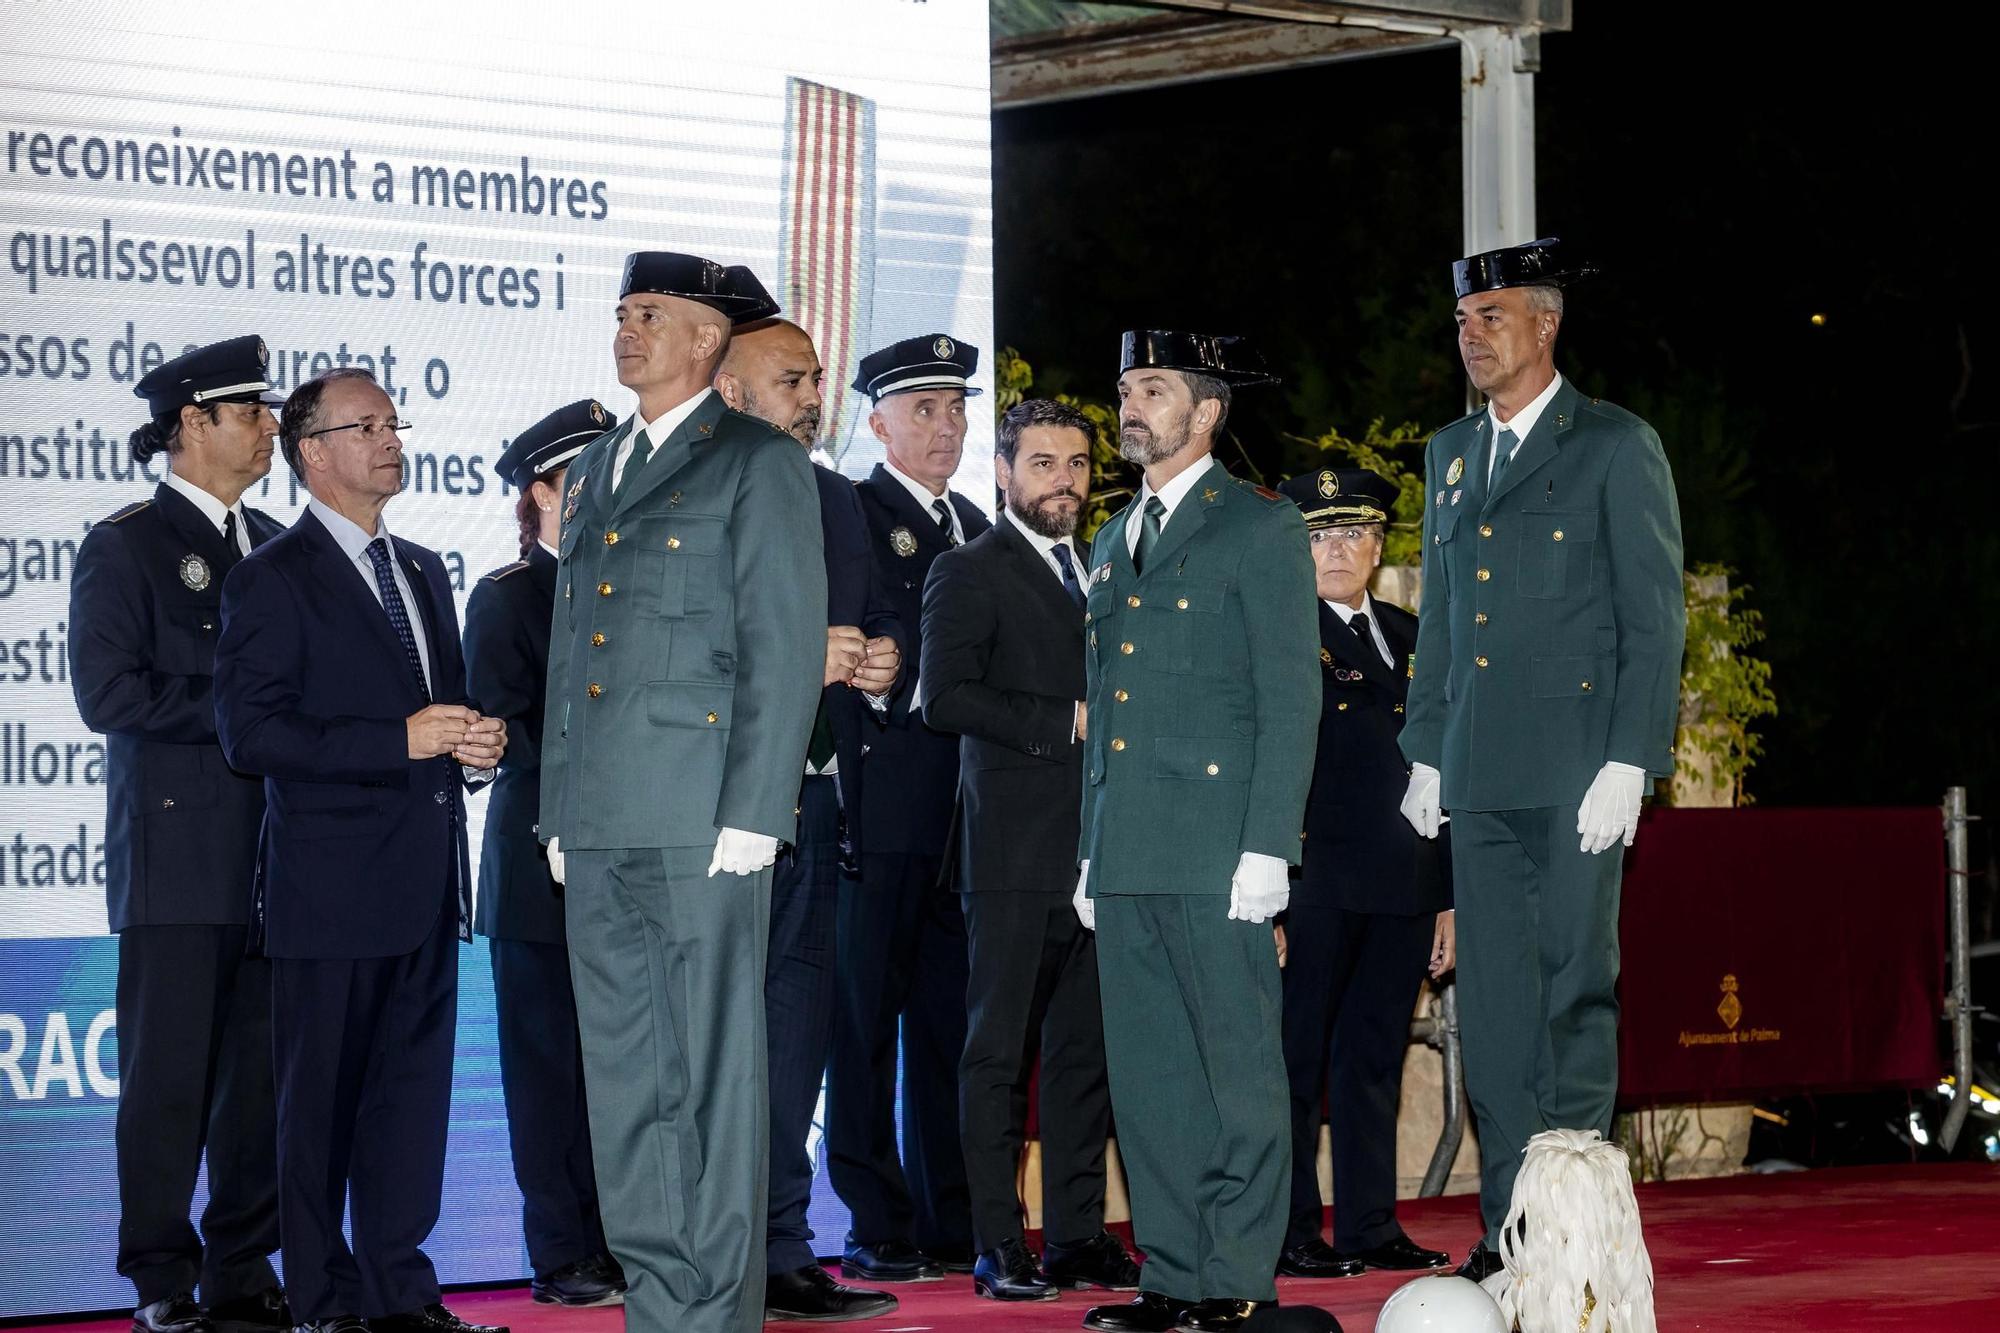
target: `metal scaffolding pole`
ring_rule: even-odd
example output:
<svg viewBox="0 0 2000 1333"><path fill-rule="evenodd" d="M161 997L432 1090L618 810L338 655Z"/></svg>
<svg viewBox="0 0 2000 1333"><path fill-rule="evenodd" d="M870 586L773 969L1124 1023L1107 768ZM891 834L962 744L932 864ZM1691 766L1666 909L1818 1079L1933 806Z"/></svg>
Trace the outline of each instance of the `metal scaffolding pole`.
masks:
<svg viewBox="0 0 2000 1333"><path fill-rule="evenodd" d="M1976 1010L1972 1000L1969 907L1969 866L1966 789L1957 785L1946 790L1943 808L1947 855L1948 939L1951 981L1944 1011L1952 1026L1954 1094L1940 1133L1940 1145L1948 1155L1954 1149L1970 1109L1973 1084L1973 1021Z"/></svg>

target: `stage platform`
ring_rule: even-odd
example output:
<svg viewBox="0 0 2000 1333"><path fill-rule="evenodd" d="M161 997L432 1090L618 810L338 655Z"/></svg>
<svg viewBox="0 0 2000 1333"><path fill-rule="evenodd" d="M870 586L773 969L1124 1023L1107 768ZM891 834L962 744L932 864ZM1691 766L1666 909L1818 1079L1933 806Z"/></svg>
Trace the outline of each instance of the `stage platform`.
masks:
<svg viewBox="0 0 2000 1333"><path fill-rule="evenodd" d="M1855 1168L1652 1185L1639 1190L1647 1239L1654 1259L1660 1333L1755 1333L1796 1330L1824 1333L2000 1329L2000 1166L1957 1165ZM841 1326L859 1333L1043 1332L1076 1329L1086 1307L1104 1298L1098 1293L1066 1293L1060 1301L1004 1306L973 1297L968 1277L944 1281L894 1287L902 1307L890 1316ZM619 1333L624 1324L616 1308L572 1311L534 1304L523 1286L450 1293L448 1303L462 1316L477 1323L510 1325L516 1333ZM1335 1312L1348 1333L1369 1333L1381 1304L1407 1278L1392 1273L1341 1281L1280 1281L1281 1302L1317 1304ZM1461 1255L1478 1234L1471 1197L1406 1202L1402 1218L1415 1240ZM128 1319L29 1324L77 1333L127 1333Z"/></svg>

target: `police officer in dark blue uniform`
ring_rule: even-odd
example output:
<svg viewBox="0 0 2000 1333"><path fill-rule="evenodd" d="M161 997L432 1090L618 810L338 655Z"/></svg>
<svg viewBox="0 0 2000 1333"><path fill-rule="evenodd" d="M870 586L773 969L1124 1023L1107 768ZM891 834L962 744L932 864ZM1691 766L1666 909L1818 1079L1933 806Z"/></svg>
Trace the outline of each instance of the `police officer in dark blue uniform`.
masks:
<svg viewBox="0 0 2000 1333"><path fill-rule="evenodd" d="M958 737L929 728L922 718L920 673L907 669L893 697L884 730L872 740L863 761L861 877L842 888L837 925L840 991L828 1077L828 1166L834 1187L854 1216L842 1264L849 1276L879 1281L920 1280L973 1269L970 1199L958 1129L957 1069L966 1036L967 949L962 906L943 867L958 780ZM876 567L906 636L904 662L921 661L921 595L934 558L991 527L976 504L948 488L962 456L970 381L979 351L943 333L900 341L862 358L853 387L874 401L869 423L888 455L858 486ZM895 1097L899 1024L902 1056L902 1157L897 1154Z"/></svg>
<svg viewBox="0 0 2000 1333"><path fill-rule="evenodd" d="M599 401L585 398L557 409L515 438L495 468L520 493L515 508L522 558L482 577L470 595L464 633L469 692L489 715L506 720L508 757L494 782L483 835L474 931L488 937L495 990L499 1056L516 1182L524 1198L523 1223L537 1301L576 1307L619 1303L625 1280L607 1245L599 1217L574 999L568 962L562 898L536 833L540 809L540 750L564 476L569 462L614 423Z"/></svg>
<svg viewBox="0 0 2000 1333"><path fill-rule="evenodd" d="M1318 607L1323 700L1312 785L1306 806L1302 866L1285 921L1289 957L1283 973L1283 1041L1290 1088L1293 1151L1290 1215L1278 1273L1309 1278L1357 1276L1369 1268L1409 1270L1443 1266L1448 1255L1413 1244L1396 1221L1396 1124L1410 1019L1427 964L1435 977L1451 967L1452 925L1448 843L1419 839L1397 812L1407 781L1399 742L1418 619L1368 594L1398 490L1395 483L1369 470L1325 469L1289 480L1280 489L1302 509L1312 546ZM1315 1166L1323 1100L1330 1110L1335 1215L1333 1247L1321 1239L1322 1203Z"/></svg>
<svg viewBox="0 0 2000 1333"><path fill-rule="evenodd" d="M119 937L117 1008L120 1087L115 1144L121 1209L116 1266L137 1288L134 1333L202 1333L212 1327L271 1328L291 1323L269 1256L278 1248L270 965L246 950L263 795L262 781L230 771L219 746L211 696L223 576L244 554L283 530L277 521L240 500L271 468L276 430L263 340L251 334L198 348L153 369L135 386L151 417L130 436L132 455L142 464L164 453L169 471L151 498L122 508L91 529L78 556L69 614L72 682L81 718L108 739L107 886L109 926ZM188 1211L206 1148L210 1197L198 1235Z"/></svg>

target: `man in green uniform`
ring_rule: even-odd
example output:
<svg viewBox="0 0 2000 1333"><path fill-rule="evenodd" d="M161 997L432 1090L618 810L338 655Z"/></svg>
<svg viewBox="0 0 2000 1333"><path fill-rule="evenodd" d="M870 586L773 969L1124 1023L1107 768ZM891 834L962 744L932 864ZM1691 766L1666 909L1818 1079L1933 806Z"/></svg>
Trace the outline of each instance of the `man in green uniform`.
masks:
<svg viewBox="0 0 2000 1333"><path fill-rule="evenodd" d="M1620 848L1632 845L1641 799L1654 779L1670 777L1685 623L1680 524L1672 477L1657 433L1629 411L1580 395L1554 368L1566 284L1591 273L1550 239L1461 259L1454 267L1460 357L1487 407L1439 431L1428 446L1422 609L1402 750L1413 766L1402 812L1422 836L1436 837L1442 809L1450 811L1466 1073L1481 1136L1483 1238L1458 1271L1478 1281L1499 1270L1498 1237L1526 1140L1551 1127L1608 1132L1615 1097Z"/></svg>
<svg viewBox="0 0 2000 1333"><path fill-rule="evenodd" d="M1124 335L1119 383L1122 454L1146 470L1138 496L1096 534L1087 589L1087 694L1078 915L1097 931L1105 1045L1120 1152L1132 1198L1136 1241L1147 1256L1134 1302L1090 1310L1085 1327L1119 1333L1237 1329L1276 1298L1273 1274L1286 1222L1290 1153L1278 962L1270 921L1288 902L1287 865L1296 865L1320 704L1313 570L1303 518L1279 493L1234 479L1212 456L1235 386L1275 382L1240 338L1144 331Z"/></svg>
<svg viewBox="0 0 2000 1333"><path fill-rule="evenodd" d="M604 1232L628 1279L627 1328L657 1333L749 1333L763 1322L768 1112L763 995L772 868L780 842L795 838L798 789L821 684L825 581L816 485L806 453L770 424L730 410L709 386L735 321L773 313L722 267L692 256L648 251L627 258L613 346L620 381L638 395L633 417L587 446L567 470L542 751L541 835L550 842L552 869L566 881L566 923Z"/></svg>

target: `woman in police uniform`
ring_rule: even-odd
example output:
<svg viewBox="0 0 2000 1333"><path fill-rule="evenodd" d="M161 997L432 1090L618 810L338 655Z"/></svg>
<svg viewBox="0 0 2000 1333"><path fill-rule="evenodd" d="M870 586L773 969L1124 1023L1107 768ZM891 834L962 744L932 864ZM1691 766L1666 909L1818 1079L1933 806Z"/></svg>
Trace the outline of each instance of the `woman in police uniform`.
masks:
<svg viewBox="0 0 2000 1333"><path fill-rule="evenodd" d="M495 988L499 1054L515 1176L524 1199L523 1221L537 1302L575 1306L618 1303L626 1285L604 1239L597 1202L561 894L535 833L539 817L540 749L564 476L569 462L613 422L599 403L589 398L562 407L516 437L496 468L520 492L515 508L522 558L482 577L469 598L464 633L469 691L488 715L504 718L509 732L507 758L493 785L482 843L474 930L488 937Z"/></svg>

